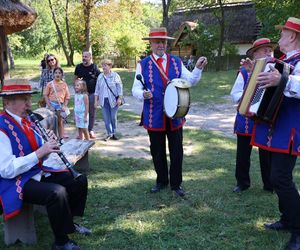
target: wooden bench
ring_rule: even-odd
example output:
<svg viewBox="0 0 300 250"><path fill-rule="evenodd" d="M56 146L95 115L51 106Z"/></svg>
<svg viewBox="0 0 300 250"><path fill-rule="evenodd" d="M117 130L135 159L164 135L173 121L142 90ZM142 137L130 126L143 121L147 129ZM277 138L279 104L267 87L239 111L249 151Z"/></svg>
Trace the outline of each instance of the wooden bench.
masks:
<svg viewBox="0 0 300 250"><path fill-rule="evenodd" d="M4 221L4 241L7 246L13 244L19 240L23 243L28 244L35 244L37 241L36 232L34 224L34 207L38 207L39 211L41 209L45 211L44 207L38 206L34 206L30 204L25 203L20 214L8 220ZM73 164L75 169L86 171L89 169L88 151L94 144L94 141L85 141L74 139L70 139L61 146L61 150L69 161ZM57 154L50 154L47 160L44 161L44 165L53 167L57 169L65 168L64 164Z"/></svg>

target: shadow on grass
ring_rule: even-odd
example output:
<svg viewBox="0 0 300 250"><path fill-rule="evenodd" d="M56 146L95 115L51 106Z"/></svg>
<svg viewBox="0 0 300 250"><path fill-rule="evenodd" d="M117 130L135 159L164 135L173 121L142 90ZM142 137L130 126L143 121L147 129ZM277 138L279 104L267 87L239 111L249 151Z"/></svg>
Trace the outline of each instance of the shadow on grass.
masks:
<svg viewBox="0 0 300 250"><path fill-rule="evenodd" d="M277 196L262 191L256 149L253 153L253 162L251 171L252 187L246 192L239 195L232 193L232 188L235 183L234 173L235 159L235 140L224 138L205 131L194 131L186 130L185 135L185 145L190 143L194 145L193 151L184 157L183 185L187 193L185 200L176 196L167 188L156 194L150 194L149 190L155 182L155 177L152 161L137 159L102 158L100 153L91 152L90 157L91 169L88 173L89 187L86 216L77 221L93 229L93 235L85 237L74 234L70 237L88 249L282 249L289 236L283 233L265 232L262 227L264 222L277 219L279 215L277 209ZM49 249L52 240L50 229L45 216L37 216L39 245L21 249Z"/></svg>

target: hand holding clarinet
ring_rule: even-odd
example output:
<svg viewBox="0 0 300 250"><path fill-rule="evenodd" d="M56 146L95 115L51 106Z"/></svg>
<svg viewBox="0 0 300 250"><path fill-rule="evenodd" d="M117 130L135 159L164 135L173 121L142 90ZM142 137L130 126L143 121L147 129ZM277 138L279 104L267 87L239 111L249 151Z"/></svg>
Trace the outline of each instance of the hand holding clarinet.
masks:
<svg viewBox="0 0 300 250"><path fill-rule="evenodd" d="M36 116L31 110L27 110L27 112L32 121L35 123L41 134L45 142L40 148L36 150L36 154L39 159L42 159L43 157L48 155L53 152L58 154L58 155L61 159L74 178L75 179L80 176L82 175L76 171L73 167L71 163L69 162L65 156L60 150L59 145L57 141L57 137L55 135L53 131L46 131L46 130L41 124Z"/></svg>

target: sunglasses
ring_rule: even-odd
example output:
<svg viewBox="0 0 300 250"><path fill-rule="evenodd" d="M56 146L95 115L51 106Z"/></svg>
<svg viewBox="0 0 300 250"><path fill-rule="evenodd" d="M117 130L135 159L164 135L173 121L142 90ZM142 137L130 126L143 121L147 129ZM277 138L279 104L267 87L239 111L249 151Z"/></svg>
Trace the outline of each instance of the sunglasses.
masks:
<svg viewBox="0 0 300 250"><path fill-rule="evenodd" d="M52 59L48 59L47 62L50 62L55 60L53 57Z"/></svg>

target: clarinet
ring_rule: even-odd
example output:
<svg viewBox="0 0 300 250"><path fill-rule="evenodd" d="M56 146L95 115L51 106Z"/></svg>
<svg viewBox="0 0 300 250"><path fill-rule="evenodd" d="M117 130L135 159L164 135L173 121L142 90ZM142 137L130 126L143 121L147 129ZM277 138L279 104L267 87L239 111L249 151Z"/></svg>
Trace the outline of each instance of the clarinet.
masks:
<svg viewBox="0 0 300 250"><path fill-rule="evenodd" d="M26 110L26 111L31 119L35 124L38 128L43 138L46 142L49 140L48 135L45 129L41 124L39 120L35 114L30 110ZM73 167L71 163L70 163L62 152L57 152L57 153L65 165L66 167L70 172L73 176L75 180L77 178L82 175L76 171Z"/></svg>

